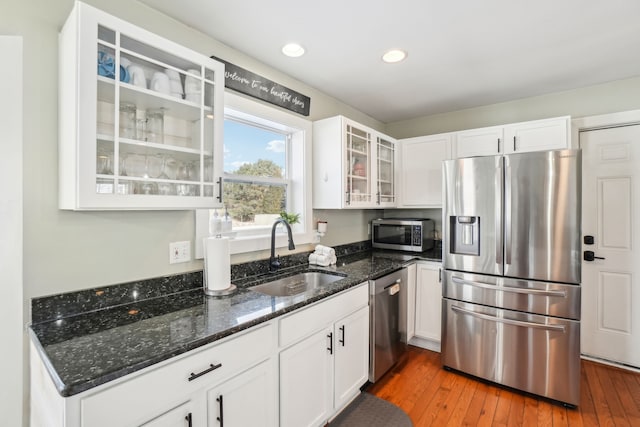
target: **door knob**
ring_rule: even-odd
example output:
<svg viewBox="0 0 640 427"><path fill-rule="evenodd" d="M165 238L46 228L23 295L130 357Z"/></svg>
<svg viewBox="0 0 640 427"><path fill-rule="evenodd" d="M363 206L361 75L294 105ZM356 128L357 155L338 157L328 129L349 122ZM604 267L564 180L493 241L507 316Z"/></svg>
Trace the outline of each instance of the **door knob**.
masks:
<svg viewBox="0 0 640 427"><path fill-rule="evenodd" d="M594 236L589 235L585 235L583 239L585 245L593 245L594 243Z"/></svg>
<svg viewBox="0 0 640 427"><path fill-rule="evenodd" d="M593 251L584 251L583 255L583 259L586 261L594 261L594 259L600 259L604 260L606 258L602 257L596 257Z"/></svg>

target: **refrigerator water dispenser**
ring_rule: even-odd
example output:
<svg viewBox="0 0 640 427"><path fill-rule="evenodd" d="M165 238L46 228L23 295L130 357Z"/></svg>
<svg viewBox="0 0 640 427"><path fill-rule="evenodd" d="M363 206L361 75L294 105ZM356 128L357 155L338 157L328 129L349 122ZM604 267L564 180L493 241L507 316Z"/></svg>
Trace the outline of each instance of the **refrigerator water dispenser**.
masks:
<svg viewBox="0 0 640 427"><path fill-rule="evenodd" d="M450 216L450 252L456 254L479 256L480 252L480 216Z"/></svg>

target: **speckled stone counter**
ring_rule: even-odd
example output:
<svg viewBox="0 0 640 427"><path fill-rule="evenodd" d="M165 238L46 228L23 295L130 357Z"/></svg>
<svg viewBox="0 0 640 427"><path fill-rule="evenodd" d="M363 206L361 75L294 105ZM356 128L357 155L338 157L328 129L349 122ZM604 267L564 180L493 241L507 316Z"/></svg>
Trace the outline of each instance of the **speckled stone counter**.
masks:
<svg viewBox="0 0 640 427"><path fill-rule="evenodd" d="M275 275L266 273L249 275L237 268L232 280L239 290L227 297L206 297L202 290L202 272L198 272L35 299L32 302L32 322L30 334L61 396L70 396L225 337L318 301L368 280L376 278L397 270L410 261L404 257L399 258L393 252L368 250L350 255L340 255L337 266L324 268L301 263L283 269ZM282 277L309 270L334 272L344 278L315 290L293 296L273 297L253 291L249 287ZM413 259L439 260L438 254L407 254Z"/></svg>

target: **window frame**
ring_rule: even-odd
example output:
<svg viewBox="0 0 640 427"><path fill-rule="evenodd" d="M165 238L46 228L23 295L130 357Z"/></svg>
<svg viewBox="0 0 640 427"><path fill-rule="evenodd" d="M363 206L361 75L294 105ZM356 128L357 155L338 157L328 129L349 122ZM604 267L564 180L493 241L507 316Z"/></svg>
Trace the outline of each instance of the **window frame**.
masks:
<svg viewBox="0 0 640 427"><path fill-rule="evenodd" d="M312 165L311 161L312 133L312 121L282 110L227 91L225 95L225 117L228 117L267 128L278 130L290 135L287 150L286 166L287 182L287 201L291 212L300 213L301 222L292 227L294 241L297 246L312 243L315 236L312 227ZM235 238L230 240L230 250L232 254L237 254L270 249L271 226L254 230L238 230ZM208 223L211 210L196 210L196 258L203 258L202 239L208 236ZM288 241L280 226L276 235L276 248L287 246ZM224 214L223 209L218 209L218 214ZM261 182L256 178L255 182Z"/></svg>

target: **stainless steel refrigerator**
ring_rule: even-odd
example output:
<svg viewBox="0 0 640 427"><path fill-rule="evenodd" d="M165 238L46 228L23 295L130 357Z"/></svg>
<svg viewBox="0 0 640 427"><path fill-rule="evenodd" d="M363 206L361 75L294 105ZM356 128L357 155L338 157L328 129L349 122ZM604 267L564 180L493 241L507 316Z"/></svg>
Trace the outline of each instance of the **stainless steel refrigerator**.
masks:
<svg viewBox="0 0 640 427"><path fill-rule="evenodd" d="M457 159L444 162L443 259L442 361L444 366L491 381L575 406L579 403L580 368L581 196L581 152L576 149Z"/></svg>

